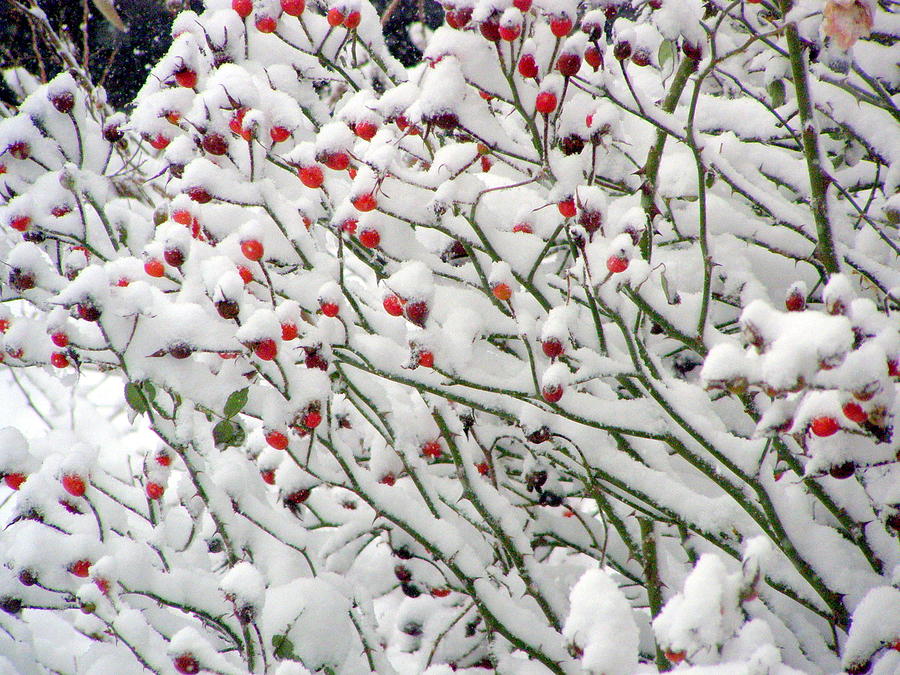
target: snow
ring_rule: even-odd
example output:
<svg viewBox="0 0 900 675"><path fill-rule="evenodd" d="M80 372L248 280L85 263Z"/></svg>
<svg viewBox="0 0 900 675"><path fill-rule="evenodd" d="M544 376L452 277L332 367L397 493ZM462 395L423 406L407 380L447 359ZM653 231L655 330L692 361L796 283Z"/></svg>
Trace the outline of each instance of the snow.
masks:
<svg viewBox="0 0 900 675"><path fill-rule="evenodd" d="M0 123L0 358L0 526L0 601L69 609L6 611L0 617L0 672L132 673L174 671L173 658L189 654L209 672L394 672L607 673L656 672L655 649L685 656L678 670L714 673L832 672L871 660L873 673L896 671L898 469L897 288L895 126L881 94L852 65L887 87L896 81L884 40L862 39L845 55L821 41L821 2L798 3L798 31L820 55L808 65L821 165L828 175L827 215L842 273L828 275L813 216L806 158L797 146L803 120L791 85L772 115L776 82L790 83L783 35L747 42L748 32L773 29L759 6L668 0L627 13L615 2L537 1L523 12L509 0L447 1L446 11L475 10L467 29L414 27L425 59L405 71L388 52L374 5L309 3L300 18L281 13L277 0L262 0L246 22L224 0L175 19L175 38L126 117L67 72L45 86L18 70L3 74L27 99ZM599 36L605 66L564 79L554 67L560 52L584 54L587 21L601 28L615 11L614 38L649 54L648 66L623 58ZM706 175L703 192L685 127L702 60L671 113L661 110L686 43L722 57L699 88L691 134ZM476 23L490 16L523 28L522 39L490 43ZM654 561L664 607L652 624L643 580ZM186 261L153 278L143 265L177 247ZM361 9L360 27L328 26L326 9ZM323 165L322 188L304 187L295 166ZM71 87L76 94L71 116L58 112L47 97ZM88 479L85 497L69 495L59 479L70 472ZM173 73L185 63L198 72L197 89L175 86ZM554 92L560 106L550 115L533 113L538 92ZM667 136L658 173L647 162L660 129ZM36 288L20 291L9 280L13 268L35 276ZM208 132L222 135L228 152L215 155L200 143ZM548 23L560 15L573 19L571 34L556 38ZM875 29L895 33L896 19L877 6ZM277 358L267 362L254 350L263 338L277 343ZM519 77L517 59L532 54L538 77ZM276 34L258 31L255 17L278 14ZM348 170L324 168L333 152L347 152ZM656 558L649 562L641 525L650 521ZM265 255L251 262L240 246L259 240ZM804 295L803 311L783 311L792 291ZM372 193L378 206L362 213L351 202ZM117 123L125 140L110 144L101 130ZM838 422L834 435L816 435L823 416ZM609 256L628 259L627 271L608 273ZM32 218L24 235L9 226L18 214ZM382 303L395 293L402 313L392 317ZM380 232L378 247L361 245L366 229ZM147 499L150 481L166 486L162 499ZM87 302L103 311L98 322L82 317ZM427 320L409 316L414 302L427 304ZM91 563L87 578L71 573L78 559ZM508 303L491 292L501 282L513 292ZM543 347L558 339L564 352L550 359ZM222 318L223 300L236 303L237 317ZM312 430L303 424L311 408L323 418ZM274 142L272 125L286 126L290 138ZM364 121L377 127L371 140L357 135ZM577 205L570 217L557 206L567 196ZM557 405L544 399L557 385L565 392ZM158 134L171 139L164 151L150 147Z"/></svg>
<svg viewBox="0 0 900 675"><path fill-rule="evenodd" d="M602 570L595 569L586 571L572 588L570 602L571 608L563 629L563 637L582 651L581 664L587 673L615 675L624 675L634 672L637 666L638 640L638 629L632 615L632 608L613 580Z"/></svg>

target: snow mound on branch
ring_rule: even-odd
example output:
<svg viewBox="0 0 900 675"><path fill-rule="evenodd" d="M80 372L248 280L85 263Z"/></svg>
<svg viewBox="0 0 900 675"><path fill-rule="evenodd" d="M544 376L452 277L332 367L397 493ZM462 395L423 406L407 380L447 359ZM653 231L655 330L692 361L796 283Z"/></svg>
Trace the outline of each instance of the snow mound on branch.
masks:
<svg viewBox="0 0 900 675"><path fill-rule="evenodd" d="M638 660L639 632L633 617L630 604L610 577L602 570L592 569L583 574L570 593L571 608L563 630L563 635L567 641L582 653L581 664L588 673L599 675L626 675L635 671Z"/></svg>

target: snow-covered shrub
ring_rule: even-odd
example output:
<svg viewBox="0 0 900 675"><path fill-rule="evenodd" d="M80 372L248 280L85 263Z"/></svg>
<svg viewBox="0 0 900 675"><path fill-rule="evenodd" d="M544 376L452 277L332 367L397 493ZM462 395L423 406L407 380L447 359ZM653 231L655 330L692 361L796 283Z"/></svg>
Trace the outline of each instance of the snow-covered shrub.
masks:
<svg viewBox="0 0 900 675"><path fill-rule="evenodd" d="M690 665L709 672L892 672L898 661L900 606L900 472L897 434L900 135L894 16L873 0L776 2L675 0L446 0L446 25L427 37L423 63L406 71L389 55L374 6L357 0L207 0L203 14L181 13L170 52L155 65L129 116L111 112L78 67L31 91L15 115L0 121L1 345L9 382L80 392L71 411L58 402L44 432L33 428L0 431L0 469L7 487L0 540L0 651L4 672L445 672L478 667L505 673L620 673ZM122 392L110 411L110 385Z"/></svg>

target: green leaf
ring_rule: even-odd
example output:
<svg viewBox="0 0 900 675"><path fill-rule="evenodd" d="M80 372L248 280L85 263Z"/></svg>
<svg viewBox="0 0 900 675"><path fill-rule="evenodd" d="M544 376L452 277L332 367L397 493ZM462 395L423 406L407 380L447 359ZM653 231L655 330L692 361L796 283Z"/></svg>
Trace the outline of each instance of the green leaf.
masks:
<svg viewBox="0 0 900 675"><path fill-rule="evenodd" d="M149 402L154 402L156 397L156 391L155 386L150 382L148 381L143 384L143 388L146 396Z"/></svg>
<svg viewBox="0 0 900 675"><path fill-rule="evenodd" d="M234 447L242 445L246 437L244 429L238 424L229 420L221 420L213 429L213 435L215 443L227 447L231 446Z"/></svg>
<svg viewBox="0 0 900 675"><path fill-rule="evenodd" d="M657 57L660 68L664 68L667 62L673 59L675 54L675 50L674 43L669 40L664 40L660 45Z"/></svg>
<svg viewBox="0 0 900 675"><path fill-rule="evenodd" d="M132 382L126 383L125 392L126 401L130 407L138 413L143 413L147 411L149 406L147 401L139 386Z"/></svg>
<svg viewBox="0 0 900 675"><path fill-rule="evenodd" d="M213 431L213 436L216 444L229 445L235 434L235 426L229 420L223 420L214 426Z"/></svg>
<svg viewBox="0 0 900 675"><path fill-rule="evenodd" d="M227 418L232 418L242 410L247 403L248 397L249 387L231 393L227 400L224 409L224 413Z"/></svg>
<svg viewBox="0 0 900 675"><path fill-rule="evenodd" d="M298 660L298 657L294 654L292 642L288 639L287 635L275 635L272 639L272 644L275 656L281 659Z"/></svg>
<svg viewBox="0 0 900 675"><path fill-rule="evenodd" d="M786 97L786 90L784 82L781 80L773 80L767 87L767 91L771 100L772 106L776 108L781 106L785 103Z"/></svg>

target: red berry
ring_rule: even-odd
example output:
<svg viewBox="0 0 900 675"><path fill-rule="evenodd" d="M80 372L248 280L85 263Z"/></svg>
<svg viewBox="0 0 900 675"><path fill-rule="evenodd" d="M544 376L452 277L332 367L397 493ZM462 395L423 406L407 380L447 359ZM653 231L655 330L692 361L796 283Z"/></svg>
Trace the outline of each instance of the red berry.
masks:
<svg viewBox="0 0 900 675"><path fill-rule="evenodd" d="M71 212L71 207L66 204L54 206L51 210L51 214L55 217L59 218L64 216Z"/></svg>
<svg viewBox="0 0 900 675"><path fill-rule="evenodd" d="M409 303L405 306L404 310L406 318L412 323L420 327L424 327L429 313L429 308L426 302L422 301L418 301Z"/></svg>
<svg viewBox="0 0 900 675"><path fill-rule="evenodd" d="M678 651L666 650L665 655L666 659L671 663L676 665L680 663L684 660L686 655L684 651Z"/></svg>
<svg viewBox="0 0 900 675"><path fill-rule="evenodd" d="M525 13L529 11L532 4L532 0L514 0L513 5L522 12Z"/></svg>
<svg viewBox="0 0 900 675"><path fill-rule="evenodd" d="M202 147L207 153L218 156L226 154L228 149L228 142L221 134L215 133L211 133L204 136L201 142Z"/></svg>
<svg viewBox="0 0 900 675"><path fill-rule="evenodd" d="M340 9L335 7L329 10L326 17L329 26L334 27L340 26L345 20L345 16Z"/></svg>
<svg viewBox="0 0 900 675"><path fill-rule="evenodd" d="M606 263L607 269L613 274L624 272L629 267L629 260L622 256L612 255L608 257Z"/></svg>
<svg viewBox="0 0 900 675"><path fill-rule="evenodd" d="M9 222L9 226L13 229L18 231L23 232L27 230L31 222L31 220L29 216L22 215L13 217Z"/></svg>
<svg viewBox="0 0 900 675"><path fill-rule="evenodd" d="M86 485L84 479L75 474L67 474L62 477L62 485L67 492L73 496L80 497L84 495L86 491Z"/></svg>
<svg viewBox="0 0 900 675"><path fill-rule="evenodd" d="M252 0L232 0L232 8L242 19L246 19L251 14L253 7Z"/></svg>
<svg viewBox="0 0 900 675"><path fill-rule="evenodd" d="M581 65L581 58L578 54L569 52L561 54L557 61L556 68L565 77L570 77L577 74Z"/></svg>
<svg viewBox="0 0 900 675"><path fill-rule="evenodd" d="M320 308L323 314L328 317L335 317L339 312L339 307L336 303L330 302L324 302L320 304Z"/></svg>
<svg viewBox="0 0 900 675"><path fill-rule="evenodd" d="M281 324L281 332L283 341L289 341L297 338L298 334L298 329L296 325L292 322L286 322Z"/></svg>
<svg viewBox="0 0 900 675"><path fill-rule="evenodd" d="M810 424L810 428L813 434L820 437L827 437L832 435L837 432L841 428L838 422L832 417L826 416L822 416L813 419Z"/></svg>
<svg viewBox="0 0 900 675"><path fill-rule="evenodd" d="M183 67L175 72L175 79L179 86L186 88L194 88L198 80L197 72L187 67Z"/></svg>
<svg viewBox="0 0 900 675"><path fill-rule="evenodd" d="M165 272L163 262L157 259L151 259L146 262L144 266L145 273L149 276L158 278L163 277Z"/></svg>
<svg viewBox="0 0 900 675"><path fill-rule="evenodd" d="M310 494L310 489L301 489L297 491L290 494L285 497L285 501L290 504L301 504L309 498Z"/></svg>
<svg viewBox="0 0 900 675"><path fill-rule="evenodd" d="M171 455L170 455L163 450L161 450L155 455L155 460L157 464L163 467L167 467L171 465L172 459Z"/></svg>
<svg viewBox="0 0 900 675"><path fill-rule="evenodd" d="M856 402L851 401L844 404L842 409L845 416L852 421L858 424L862 424L868 420L868 413Z"/></svg>
<svg viewBox="0 0 900 675"><path fill-rule="evenodd" d="M266 361L271 361L276 357L278 349L277 344L272 338L266 338L257 343L254 350L257 357Z"/></svg>
<svg viewBox="0 0 900 675"><path fill-rule="evenodd" d="M275 17L262 15L264 16L258 16L255 21L255 25L257 30L262 33L273 33L277 28L277 20Z"/></svg>
<svg viewBox="0 0 900 675"><path fill-rule="evenodd" d="M305 0L281 0L281 6L284 13L293 16L300 16L305 9Z"/></svg>
<svg viewBox="0 0 900 675"><path fill-rule="evenodd" d="M548 385L543 387L541 392L544 399L550 403L556 403L562 398L564 391L561 385Z"/></svg>
<svg viewBox="0 0 900 675"><path fill-rule="evenodd" d="M359 235L359 240L361 244L367 248L377 248L380 243L380 234L376 229L366 228L361 231Z"/></svg>
<svg viewBox="0 0 900 675"><path fill-rule="evenodd" d="M556 109L557 105L557 96L552 92L548 92L540 92L537 96L535 105L537 113L548 115Z"/></svg>
<svg viewBox="0 0 900 675"><path fill-rule="evenodd" d="M483 172L489 172L492 167L492 163L489 157L483 155L480 159L481 167Z"/></svg>
<svg viewBox="0 0 900 675"><path fill-rule="evenodd" d="M538 75L538 68L533 54L526 53L519 59L518 66L518 71L520 75L527 79L534 78Z"/></svg>
<svg viewBox="0 0 900 675"><path fill-rule="evenodd" d="M361 15L359 11L354 10L349 13L344 20L343 25L348 30L352 30L358 27L361 21Z"/></svg>
<svg viewBox="0 0 900 675"><path fill-rule="evenodd" d="M423 350L418 353L417 361L417 365L423 367L429 368L433 368L434 364L434 357L432 352L428 350Z"/></svg>
<svg viewBox="0 0 900 675"><path fill-rule="evenodd" d="M558 210L563 217L567 218L575 216L576 210L574 198L570 197L564 199L557 203Z"/></svg>
<svg viewBox="0 0 900 675"><path fill-rule="evenodd" d="M164 251L164 259L170 266L178 268L182 266L185 260L184 252L179 248L169 248Z"/></svg>
<svg viewBox="0 0 900 675"><path fill-rule="evenodd" d="M308 188L315 189L320 188L324 181L324 175L321 168L315 165L301 168L298 173L301 182Z"/></svg>
<svg viewBox="0 0 900 675"><path fill-rule="evenodd" d="M473 12L473 7L465 7L467 8L460 9L456 11L456 21L458 25L457 27L461 29L468 25L471 20Z"/></svg>
<svg viewBox="0 0 900 675"><path fill-rule="evenodd" d="M521 25L517 24L500 26L499 33L501 39L512 42L518 38L521 33Z"/></svg>
<svg viewBox="0 0 900 675"><path fill-rule="evenodd" d="M856 465L852 461L837 465L832 465L829 470L829 474L834 478L842 480L849 478L855 474Z"/></svg>
<svg viewBox="0 0 900 675"><path fill-rule="evenodd" d="M354 131L357 136L367 141L371 140L377 132L377 125L369 121L363 121L358 123L354 127Z"/></svg>
<svg viewBox="0 0 900 675"><path fill-rule="evenodd" d="M306 357L305 362L305 366L310 369L315 368L325 371L328 369L328 362L324 359L321 356L318 352L313 352Z"/></svg>
<svg viewBox="0 0 900 675"><path fill-rule="evenodd" d="M305 416L303 420L304 426L310 429L314 429L322 422L322 418L321 414L317 411L309 411Z"/></svg>
<svg viewBox="0 0 900 675"><path fill-rule="evenodd" d="M562 342L556 338L549 338L542 342L542 350L547 357L554 359L563 354L564 350Z"/></svg>
<svg viewBox="0 0 900 675"><path fill-rule="evenodd" d="M383 302L383 307L387 313L393 316L401 316L403 312L403 303L397 295L391 294L384 297Z"/></svg>
<svg viewBox="0 0 900 675"><path fill-rule="evenodd" d="M792 312L803 311L806 307L806 300L802 293L798 292L792 292L785 298L785 306L787 311Z"/></svg>
<svg viewBox="0 0 900 675"><path fill-rule="evenodd" d="M433 597L441 598L446 597L450 594L450 590L446 588L432 588L430 592Z"/></svg>
<svg viewBox="0 0 900 675"><path fill-rule="evenodd" d="M170 142L169 138L161 134L157 134L155 137L150 140L150 145L154 148L160 150L164 149L168 146Z"/></svg>
<svg viewBox="0 0 900 675"><path fill-rule="evenodd" d="M9 320L4 318L0 318L0 334L4 333L8 330L10 325L10 321Z"/></svg>
<svg viewBox="0 0 900 675"><path fill-rule="evenodd" d="M101 315L100 309L89 303L82 303L77 305L77 312L79 317L85 321L94 322L98 321Z"/></svg>
<svg viewBox="0 0 900 675"><path fill-rule="evenodd" d="M73 109L75 102L74 94L70 91L66 90L64 91L59 91L50 96L49 95L49 100L59 113L68 114Z"/></svg>
<svg viewBox="0 0 900 675"><path fill-rule="evenodd" d="M437 458L441 457L442 453L442 448L440 442L437 440L432 440L424 444L421 449L423 456Z"/></svg>
<svg viewBox="0 0 900 675"><path fill-rule="evenodd" d="M379 479L379 483L385 485L392 486L396 483L396 478L393 473L387 473Z"/></svg>
<svg viewBox="0 0 900 675"><path fill-rule="evenodd" d="M330 153L325 157L324 162L327 167L333 170L343 170L348 168L350 161L349 156L343 152Z"/></svg>
<svg viewBox="0 0 900 675"><path fill-rule="evenodd" d="M90 560L82 559L69 564L68 571L76 577L85 578L89 576L89 571L91 564Z"/></svg>
<svg viewBox="0 0 900 675"><path fill-rule="evenodd" d="M291 133L288 129L282 126L275 126L270 129L270 136L273 142L278 143L285 141L290 137Z"/></svg>
<svg viewBox="0 0 900 675"><path fill-rule="evenodd" d="M494 18L489 18L479 23L479 29L483 37L489 41L494 42L498 42L500 39L500 31L499 22Z"/></svg>
<svg viewBox="0 0 900 675"><path fill-rule="evenodd" d="M698 61L703 57L703 48L701 44L696 44L686 41L682 45L682 51L687 58L691 60Z"/></svg>
<svg viewBox="0 0 900 675"><path fill-rule="evenodd" d="M257 239L249 239L241 242L241 249L242 253L248 260L257 261L261 259L264 252L263 245Z"/></svg>
<svg viewBox="0 0 900 675"><path fill-rule="evenodd" d="M182 209L172 212L172 220L178 223L186 226L190 225L193 221L193 217L190 211Z"/></svg>
<svg viewBox="0 0 900 675"><path fill-rule="evenodd" d="M512 231L516 233L524 233L531 234L533 233L533 229L531 225L527 223L522 222L514 225Z"/></svg>
<svg viewBox="0 0 900 675"><path fill-rule="evenodd" d="M512 296L512 291L509 285L503 282L492 285L492 294L500 301L508 301Z"/></svg>
<svg viewBox="0 0 900 675"><path fill-rule="evenodd" d="M613 48L613 55L617 60L622 61L629 58L632 52L632 47L630 42L626 40L621 40L616 42Z"/></svg>
<svg viewBox="0 0 900 675"><path fill-rule="evenodd" d="M163 496L164 492L164 486L159 483L155 482L148 482L145 489L147 497L152 500L158 500Z"/></svg>
<svg viewBox="0 0 900 675"><path fill-rule="evenodd" d="M254 278L252 272L245 266L241 265L237 265L237 270L244 284L250 283Z"/></svg>
<svg viewBox="0 0 900 675"><path fill-rule="evenodd" d="M21 485L27 478L24 474L20 473L9 473L4 476L4 481L8 487L14 490L19 490Z"/></svg>
<svg viewBox="0 0 900 675"><path fill-rule="evenodd" d="M376 208L377 202L373 193L365 193L353 199L352 203L356 209L362 212L367 212Z"/></svg>
<svg viewBox="0 0 900 675"><path fill-rule="evenodd" d="M60 352L54 352L51 356L50 361L53 366L59 369L62 369L68 367L69 361L67 357L64 353Z"/></svg>
<svg viewBox="0 0 900 675"><path fill-rule="evenodd" d="M552 19L550 25L551 31L553 35L559 38L567 36L571 30L572 26L572 21L566 17L557 17Z"/></svg>
<svg viewBox="0 0 900 675"><path fill-rule="evenodd" d="M341 226L341 230L351 235L356 233L357 228L358 224L358 220L354 218L347 218L342 222Z"/></svg>
<svg viewBox="0 0 900 675"><path fill-rule="evenodd" d="M51 334L51 340L56 347L64 348L69 344L69 340L68 335L64 332L59 331Z"/></svg>
<svg viewBox="0 0 900 675"><path fill-rule="evenodd" d="M284 450L289 445L289 440L287 436L279 431L273 430L265 434L265 441L273 448L279 450Z"/></svg>
<svg viewBox="0 0 900 675"><path fill-rule="evenodd" d="M183 675L194 675L199 672L200 669L198 661L190 654L182 654L173 659L173 664L177 672Z"/></svg>
<svg viewBox="0 0 900 675"><path fill-rule="evenodd" d="M631 56L631 62L640 67L645 67L649 65L651 61L649 52L645 49L636 49Z"/></svg>
<svg viewBox="0 0 900 675"><path fill-rule="evenodd" d="M187 194L190 199L198 203L203 204L208 203L213 198L205 188L198 186L194 186L187 189Z"/></svg>
<svg viewBox="0 0 900 675"><path fill-rule="evenodd" d="M595 45L589 45L584 52L584 59L595 72L603 66L603 55L599 48Z"/></svg>
<svg viewBox="0 0 900 675"><path fill-rule="evenodd" d="M229 122L229 127L231 131L237 135L243 135L244 131L243 126L243 120L249 109L243 107L234 111Z"/></svg>
<svg viewBox="0 0 900 675"><path fill-rule="evenodd" d="M21 160L26 160L30 155L30 145L24 141L18 141L12 143L7 147L7 151L15 158Z"/></svg>
<svg viewBox="0 0 900 675"><path fill-rule="evenodd" d="M276 475L274 470L265 470L260 472L261 478L266 484L275 485Z"/></svg>
<svg viewBox="0 0 900 675"><path fill-rule="evenodd" d="M890 377L900 377L900 359L889 359L887 365L888 369L888 373Z"/></svg>

